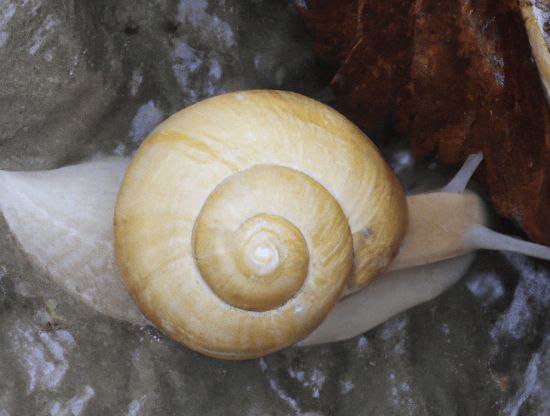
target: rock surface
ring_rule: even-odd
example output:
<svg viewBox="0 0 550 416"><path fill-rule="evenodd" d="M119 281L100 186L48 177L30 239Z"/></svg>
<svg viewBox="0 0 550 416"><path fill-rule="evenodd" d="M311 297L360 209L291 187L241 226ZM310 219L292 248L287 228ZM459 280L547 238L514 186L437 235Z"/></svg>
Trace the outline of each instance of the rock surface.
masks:
<svg viewBox="0 0 550 416"><path fill-rule="evenodd" d="M415 415L470 414L493 415L543 414L550 413L550 319L550 268L547 263L504 253L481 252L461 282L437 299L413 309L352 340L306 348L292 347L258 360L227 362L203 356L182 346L152 327L138 327L100 315L63 292L25 257L2 220L0 224L0 415L214 415ZM243 88L278 88L292 90L328 100L324 87L333 74L314 57L312 43L293 1L171 0L72 1L0 0L0 168L24 171L61 166L96 157L131 154L155 124L182 107L213 94ZM453 173L433 157L414 161L406 138L396 133L388 122L368 131L408 190L432 189L443 185Z"/></svg>

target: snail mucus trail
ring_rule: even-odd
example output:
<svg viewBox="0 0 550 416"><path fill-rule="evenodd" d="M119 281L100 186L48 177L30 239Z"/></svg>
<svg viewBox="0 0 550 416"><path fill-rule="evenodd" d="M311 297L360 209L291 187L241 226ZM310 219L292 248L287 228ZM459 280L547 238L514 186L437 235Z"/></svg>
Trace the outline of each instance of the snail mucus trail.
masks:
<svg viewBox="0 0 550 416"><path fill-rule="evenodd" d="M110 316L140 325L153 324L192 349L220 358L243 359L258 357L296 343L304 346L355 337L405 309L435 297L457 281L474 258L473 250L480 248L514 251L550 260L550 248L501 235L486 228L488 216L482 199L464 188L483 156L471 155L455 178L440 192L405 197L402 187L371 141L339 113L313 100L294 93L256 90L236 92L214 97L182 110L158 126L144 142L133 159L113 158L41 172L0 172L0 206L11 231L29 258L75 298Z"/></svg>

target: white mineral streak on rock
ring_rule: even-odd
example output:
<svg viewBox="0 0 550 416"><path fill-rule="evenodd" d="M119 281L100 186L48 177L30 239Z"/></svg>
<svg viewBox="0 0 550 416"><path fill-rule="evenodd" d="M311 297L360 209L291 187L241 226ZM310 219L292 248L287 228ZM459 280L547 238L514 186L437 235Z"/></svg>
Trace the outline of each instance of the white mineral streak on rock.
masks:
<svg viewBox="0 0 550 416"><path fill-rule="evenodd" d="M297 371L293 370L295 369L289 368L288 372L290 376L296 379L301 382L305 381L304 380L304 376L305 372L303 371Z"/></svg>
<svg viewBox="0 0 550 416"><path fill-rule="evenodd" d="M232 30L228 23L223 21L216 16L209 15L205 11L208 6L208 0L181 0L178 6L178 14L176 20L183 23L187 21L191 23L195 28L199 27L206 33L211 33L215 35L220 42L227 47L230 47L234 45L234 38Z"/></svg>
<svg viewBox="0 0 550 416"><path fill-rule="evenodd" d="M409 149L405 149L396 153L391 159L390 165L395 174L398 174L404 169L412 167L414 163L414 160L412 156L412 151Z"/></svg>
<svg viewBox="0 0 550 416"><path fill-rule="evenodd" d="M280 398L288 404L296 413L299 416L303 415L300 408L295 400L287 395L284 391L278 387L274 380L269 373L268 367L263 358L260 358L259 362L261 370L266 376L270 386L272 390L274 390Z"/></svg>
<svg viewBox="0 0 550 416"><path fill-rule="evenodd" d="M159 110L155 106L154 101L149 101L148 103L141 106L132 122L132 127L129 133L129 135L135 143L141 144L152 130L162 121L162 116Z"/></svg>
<svg viewBox="0 0 550 416"><path fill-rule="evenodd" d="M357 346L357 351L359 355L359 356L363 357L368 352L369 348L369 346L367 338L365 336L361 336L358 341Z"/></svg>
<svg viewBox="0 0 550 416"><path fill-rule="evenodd" d="M291 377L299 381L303 386L312 390L312 397L316 398L320 398L320 391L322 387L326 380L326 377L323 372L317 369L313 369L312 373L311 370L306 378L306 372L301 370L296 372L293 368L289 368L288 372Z"/></svg>
<svg viewBox="0 0 550 416"><path fill-rule="evenodd" d="M2 31L5 26L11 19L15 13L16 9L15 5L7 1L1 1L0 4L0 49L4 45L9 37L9 33L5 31Z"/></svg>
<svg viewBox="0 0 550 416"><path fill-rule="evenodd" d="M341 394L346 394L350 392L355 387L353 383L350 380L340 381L341 387L340 395Z"/></svg>
<svg viewBox="0 0 550 416"><path fill-rule="evenodd" d="M386 341L392 340L393 344L393 352L397 355L402 355L405 351L405 339L406 333L405 329L407 324L407 315L400 315L393 318L386 322L382 326L382 330L379 337Z"/></svg>
<svg viewBox="0 0 550 416"><path fill-rule="evenodd" d="M221 66L220 66L219 62L215 59L211 59L210 62L210 67L209 76L217 80L221 78L222 72Z"/></svg>
<svg viewBox="0 0 550 416"><path fill-rule="evenodd" d="M514 267L518 270L521 276L515 291L513 300L507 311L501 316L490 333L495 341L511 336L518 340L527 334L528 324L533 322L537 313L547 310L550 305L550 275L546 270L536 267L536 263L533 259L512 253L503 253ZM517 416L525 402L534 402L540 404L540 414L550 414L550 378L548 372L550 365L550 335L546 335L537 353L533 355L525 372L522 385L503 411L504 415Z"/></svg>
<svg viewBox="0 0 550 416"><path fill-rule="evenodd" d="M495 341L500 337L509 335L517 339L521 338L525 333L526 325L532 321L535 314L550 306L550 276L548 272L542 268L537 270L533 259L518 254L503 252L502 254L507 257L510 262L518 271L522 275L515 290L514 298L506 313L501 315L491 332L491 335Z"/></svg>
<svg viewBox="0 0 550 416"><path fill-rule="evenodd" d="M29 54L34 55L37 51L47 39L53 32L55 28L59 23L50 15L46 19L44 23L37 31L33 36L33 43L29 49Z"/></svg>
<svg viewBox="0 0 550 416"><path fill-rule="evenodd" d="M380 335L381 339L387 340L391 338L396 335L402 335L401 331L405 329L407 322L406 315L401 315L403 316L398 316L391 319L384 323L382 327L382 331Z"/></svg>
<svg viewBox="0 0 550 416"><path fill-rule="evenodd" d="M132 79L130 82L130 91L133 97L136 95L143 80L143 77L140 69L135 69L132 74Z"/></svg>
<svg viewBox="0 0 550 416"><path fill-rule="evenodd" d="M25 172L12 172L0 171L0 207L11 231L32 262L48 273L53 280L73 296L86 304L107 315L141 325L148 323L132 301L115 264L113 226L114 208L119 188L129 162L129 158L113 158L49 171Z"/></svg>
<svg viewBox="0 0 550 416"><path fill-rule="evenodd" d="M523 386L520 387L513 398L507 404L502 413L504 415L517 416L525 402L534 402L540 404L539 414L550 415L550 378L547 371L550 367L550 335L547 335L538 352L532 358L524 375Z"/></svg>
<svg viewBox="0 0 550 416"><path fill-rule="evenodd" d="M314 369L313 374L312 374L309 382L304 383L304 386L311 386L311 387L313 391L312 396L318 399L320 391L323 385L326 380L326 377L320 370Z"/></svg>
<svg viewBox="0 0 550 416"><path fill-rule="evenodd" d="M176 78L183 91L190 95L189 104L193 104L200 99L225 92L222 88L217 85L221 79L223 69L218 58L227 53L227 49L235 45L234 34L229 24L218 17L207 13L208 2L204 0L181 0L178 6L178 13L175 19L184 25L191 26L200 40L198 45L204 45L205 41L210 46L206 49L195 44L191 45L178 38L173 40L174 48L171 56L173 63L172 68ZM204 71L208 71L208 76L198 75L190 79L190 75L204 67Z"/></svg>
<svg viewBox="0 0 550 416"><path fill-rule="evenodd" d="M127 415L132 416L140 414L150 414L152 411L150 405L161 398L155 386L158 386L157 372L155 370L155 358L150 349L145 345L141 345L131 353L132 359L132 366L129 387L129 395L134 399L129 406Z"/></svg>
<svg viewBox="0 0 550 416"><path fill-rule="evenodd" d="M5 44L8 39L9 35L7 32L1 32L0 35L0 48Z"/></svg>
<svg viewBox="0 0 550 416"><path fill-rule="evenodd" d="M409 386L410 376L410 362L405 350L405 341L408 337L407 330L408 317L405 313L395 317L383 324L378 331L379 336L384 342L384 351L389 351L385 356L385 363L389 373L387 376L386 385L390 393L388 400L394 407L397 414L416 414L418 406L414 399L415 394ZM370 364L375 365L372 361Z"/></svg>
<svg viewBox="0 0 550 416"><path fill-rule="evenodd" d="M79 416L84 409L87 403L95 394L94 390L90 386L86 385L82 390L81 393L68 400L64 405L58 401L54 400L51 404L50 415L55 416Z"/></svg>
<svg viewBox="0 0 550 416"><path fill-rule="evenodd" d="M183 22L187 20L195 26L201 25L205 23L208 16L205 11L208 6L208 0L181 0L178 6L178 12L177 19L179 22Z"/></svg>
<svg viewBox="0 0 550 416"><path fill-rule="evenodd" d="M407 409L412 415L414 410L418 407L415 402L410 391L409 384L396 376L395 372L391 372L389 376L389 383L391 394L390 398L391 402L394 406L398 406L400 414L406 414Z"/></svg>
<svg viewBox="0 0 550 416"><path fill-rule="evenodd" d="M493 272L489 272L491 273L476 274L465 283L467 287L475 296L483 299L483 304L487 306L491 304L502 296L505 292L504 288L497 274Z"/></svg>
<svg viewBox="0 0 550 416"><path fill-rule="evenodd" d="M2 30L5 25L9 22L15 13L16 11L16 6L13 4L5 0L0 2L0 30Z"/></svg>
<svg viewBox="0 0 550 416"><path fill-rule="evenodd" d="M13 351L17 357L19 363L24 369L28 376L28 382L27 389L28 393L38 390L54 391L59 385L69 367L65 354L74 348L76 344L70 333L64 330L53 331L51 332L41 331L38 326L25 324L18 320L8 332L11 338Z"/></svg>
<svg viewBox="0 0 550 416"><path fill-rule="evenodd" d="M185 91L189 89L188 80L189 75L198 69L202 65L203 61L201 57L202 53L197 51L184 42L178 39L173 39L174 50L171 57L174 62L172 68L181 87ZM190 90L191 94L194 91Z"/></svg>
<svg viewBox="0 0 550 416"><path fill-rule="evenodd" d="M128 410L127 416L137 416L141 405L140 401L136 400L135 400L131 402L131 403Z"/></svg>
<svg viewBox="0 0 550 416"><path fill-rule="evenodd" d="M123 144L119 144L115 149L113 152L115 154L119 156L124 156L126 150L126 146Z"/></svg>

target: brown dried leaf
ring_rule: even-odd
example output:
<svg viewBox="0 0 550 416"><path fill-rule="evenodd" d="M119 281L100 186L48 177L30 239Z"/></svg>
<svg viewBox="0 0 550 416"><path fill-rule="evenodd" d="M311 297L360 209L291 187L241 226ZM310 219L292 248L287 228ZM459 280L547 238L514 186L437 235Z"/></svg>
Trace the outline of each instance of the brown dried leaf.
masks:
<svg viewBox="0 0 550 416"><path fill-rule="evenodd" d="M515 0L482 0L475 2L436 1L432 0L368 2L361 0L347 0L337 6L329 0L308 0L308 9L300 8L310 30L316 37L316 53L340 68L331 83L339 111L363 129L369 129L392 114L397 129L410 137L414 156L423 157L437 150L443 163L460 166L469 154L483 151L485 159L476 177L498 213L516 221L534 242L550 245L550 112L531 52L519 6Z"/></svg>

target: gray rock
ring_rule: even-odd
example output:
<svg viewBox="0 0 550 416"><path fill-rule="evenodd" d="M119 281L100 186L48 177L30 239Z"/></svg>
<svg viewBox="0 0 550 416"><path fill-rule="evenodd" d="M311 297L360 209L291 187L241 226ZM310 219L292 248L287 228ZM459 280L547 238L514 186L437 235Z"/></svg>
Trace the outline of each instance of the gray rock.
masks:
<svg viewBox="0 0 550 416"><path fill-rule="evenodd" d="M548 263L510 254L482 252L459 284L434 300L399 315L359 337L342 342L304 348L291 347L258 360L228 362L203 356L176 342L151 326L140 327L106 317L77 302L28 261L2 221L0 225L0 416L37 415L332 415L495 415L548 414L550 410L550 320L550 279ZM0 0L0 169L27 170L53 168L107 155L132 155L149 131L159 122L180 109L212 95L240 89L275 88L295 91L326 101L331 100L325 89L331 70L315 59L310 39L293 0L122 0L115 2L99 0ZM405 140L394 134L389 123L369 132L409 189L431 188L445 182L450 173L434 160L413 162ZM297 7L307 7L307 2L299 1Z"/></svg>

